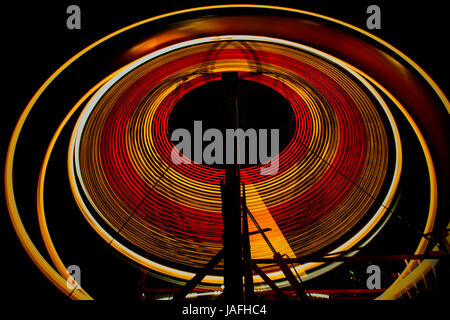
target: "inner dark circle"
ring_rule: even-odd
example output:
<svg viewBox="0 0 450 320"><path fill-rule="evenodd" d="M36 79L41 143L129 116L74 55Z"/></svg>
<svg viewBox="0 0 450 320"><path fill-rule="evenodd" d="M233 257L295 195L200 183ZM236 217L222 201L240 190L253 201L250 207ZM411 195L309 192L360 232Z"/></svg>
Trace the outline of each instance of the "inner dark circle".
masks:
<svg viewBox="0 0 450 320"><path fill-rule="evenodd" d="M219 129L223 136L224 158L226 153L225 142L225 130L240 128L245 131L252 128L258 133L260 129L267 129L267 140L270 148L270 129L279 129L279 153L288 145L294 134L296 125L293 111L289 102L280 93L265 85L252 81L239 79L229 80L223 80L210 82L192 90L182 97L174 107L169 117L168 129L170 138L174 130L181 128L188 130L191 136L191 159L194 154L194 121L202 121L202 133L211 128ZM260 164L259 156L256 164L250 164L248 157L248 142L246 142L246 159L245 164L241 164L241 169ZM225 164L212 164L208 166L225 169ZM202 151L211 142L202 141Z"/></svg>

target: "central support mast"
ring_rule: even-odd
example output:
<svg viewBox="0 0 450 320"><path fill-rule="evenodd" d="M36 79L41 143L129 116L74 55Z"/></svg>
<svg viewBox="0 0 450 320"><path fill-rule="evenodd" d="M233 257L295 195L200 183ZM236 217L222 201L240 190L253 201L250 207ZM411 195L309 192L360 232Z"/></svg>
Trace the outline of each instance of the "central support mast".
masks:
<svg viewBox="0 0 450 320"><path fill-rule="evenodd" d="M237 154L240 147L235 145L234 152L234 161L232 165L228 165L225 170L225 182L221 181L222 203L223 224L224 228L223 233L224 255L224 297L225 301L243 301L243 280L242 241L241 206L240 183L240 171L237 162ZM222 73L222 80L225 84L229 93L228 97L230 97L227 123L227 127L236 129L238 125L238 114L237 110L238 104L238 72Z"/></svg>

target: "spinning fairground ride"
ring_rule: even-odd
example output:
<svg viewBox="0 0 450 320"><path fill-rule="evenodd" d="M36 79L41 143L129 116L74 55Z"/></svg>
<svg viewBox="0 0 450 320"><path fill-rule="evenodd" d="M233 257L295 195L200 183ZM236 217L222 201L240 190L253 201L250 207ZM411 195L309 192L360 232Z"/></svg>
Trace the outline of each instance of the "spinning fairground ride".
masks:
<svg viewBox="0 0 450 320"><path fill-rule="evenodd" d="M36 267L53 285L72 300L108 297L150 300L204 299L222 301L372 299L403 299L442 295L448 282L448 255L449 129L448 116L450 105L444 93L423 69L401 51L371 33L334 18L302 10L260 5L224 5L188 9L167 13L136 22L99 39L70 58L45 81L26 106L12 133L5 163L5 191L9 215L18 238ZM203 133L210 128L224 134L226 129L279 130L279 150L266 161L230 163L201 161L202 152L212 140L200 142L200 159L196 148L175 151L182 163L173 162L173 132L182 127L196 140L195 122L201 122ZM237 159L240 148L234 148L226 154ZM257 152L262 149L260 136Z"/></svg>

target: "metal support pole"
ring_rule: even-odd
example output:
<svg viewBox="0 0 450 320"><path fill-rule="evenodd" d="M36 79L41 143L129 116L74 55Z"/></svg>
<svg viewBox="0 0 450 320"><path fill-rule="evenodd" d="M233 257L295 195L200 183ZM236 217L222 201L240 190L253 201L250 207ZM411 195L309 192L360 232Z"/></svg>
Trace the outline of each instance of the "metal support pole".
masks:
<svg viewBox="0 0 450 320"><path fill-rule="evenodd" d="M247 209L246 202L245 183L242 184L243 189L242 204L242 226L243 230L242 234L243 256L245 289L245 296L244 294L245 301L250 301L254 299L254 288L252 268L251 257L251 250L249 237L248 224Z"/></svg>
<svg viewBox="0 0 450 320"><path fill-rule="evenodd" d="M243 301L243 267L242 254L241 231L241 204L239 167L236 160L237 151L235 147L234 154L234 164L229 166L225 169L225 182L221 181L223 222L224 228L223 234L224 252L224 297L225 301ZM238 76L238 72L222 73L222 79L229 90L229 97L230 97L228 125L235 127L237 124Z"/></svg>

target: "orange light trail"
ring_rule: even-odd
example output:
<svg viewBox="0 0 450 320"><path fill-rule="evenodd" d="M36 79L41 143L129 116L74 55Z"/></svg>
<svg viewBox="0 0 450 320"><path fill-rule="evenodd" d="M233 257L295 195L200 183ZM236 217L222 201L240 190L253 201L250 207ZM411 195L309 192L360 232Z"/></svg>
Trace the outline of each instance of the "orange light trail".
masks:
<svg viewBox="0 0 450 320"><path fill-rule="evenodd" d="M140 265L169 277L184 280L191 279L193 273L158 263L132 251L109 234L94 217L84 202L85 197L104 222L124 236L129 241L144 250L181 264L198 267L205 263L220 247L220 193L216 182L222 173L203 166L175 167L168 162L168 148L171 144L164 135L166 118L173 106L185 93L180 88L180 83L196 86L219 77L204 79L193 71L203 63L210 63L215 74L226 71L238 71L242 77L271 87L281 93L291 104L296 113L296 121L306 125L296 130L296 138L280 155L281 170L278 175L261 178L254 175L256 168L249 168L243 175L249 186L247 203L263 227L271 226L279 240L276 246L281 252L300 256L314 252L338 240L368 212L386 179L388 161L395 161L395 169L381 207L373 213L367 224L349 239L330 252L346 250L365 240L383 217L395 194L401 169L402 155L400 138L392 116L377 90L386 94L405 116L417 135L424 152L428 168L430 184L430 205L424 233L433 231L438 195L435 168L425 138L405 106L396 97L400 90L392 93L377 81L384 76L372 77L359 68L318 50L290 41L268 37L233 34L185 41L151 52L154 48L168 40L163 37L137 48L151 53L114 72L90 90L71 110L57 129L45 156L39 179L37 198L40 227L45 244L56 270L45 260L30 238L20 218L13 189L13 166L16 145L28 115L48 86L65 70L87 52L120 34L156 20L191 12L200 12L212 9L244 8L279 10L324 20L360 33L387 48L418 73L432 89L446 109L450 110L449 103L442 91L426 73L403 53L371 34L341 21L305 11L271 6L247 5L224 5L189 9L162 15L141 21L121 29L97 41L74 56L53 73L31 99L18 121L9 144L5 167L5 192L10 217L17 234L27 253L43 274L59 289L73 299L91 299L81 287L71 291L66 284L68 274L52 243L45 219L43 192L46 168L54 145L62 129L73 114L93 94L75 128L69 150L68 166L71 186L78 206L94 230L116 250ZM117 98L138 91L137 81L159 68L164 68L177 57L182 60L155 76L159 86L144 99L126 99L121 102L130 103L129 118L110 117ZM222 48L216 61L194 60L209 49L208 42L249 42L263 59L263 68L269 73L260 77L251 73L255 70L248 57L238 53L242 48L229 45ZM426 261L421 263L413 262L379 299L395 299L436 261ZM307 278L324 272L332 267L313 263L295 267ZM395 142L395 155L387 155L387 136L380 117L387 117ZM252 241L252 252L256 257L268 255L265 244L256 236ZM111 177L132 177L137 184L124 191L128 184L119 184ZM204 281L217 286L222 283L222 277L210 275ZM309 201L306 211L317 212L316 217L300 214L305 201ZM428 241L423 237L415 253L423 253ZM316 199L325 197L327 215L320 215L322 203ZM192 228L180 235L181 218ZM271 269L270 276L274 280L283 278L280 272ZM195 36L183 30L173 38ZM157 222L157 217L164 212L171 218ZM425 101L426 95L418 89L414 94ZM104 156L110 150L113 161ZM318 192L325 189L334 191L329 194ZM113 167L126 159L125 166ZM342 116L351 112L351 121ZM111 130L121 120L123 125ZM342 141L354 141L349 146ZM188 214L176 215L180 210ZM115 147L107 149L108 143Z"/></svg>

